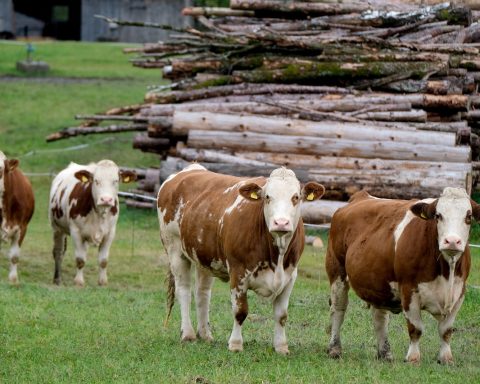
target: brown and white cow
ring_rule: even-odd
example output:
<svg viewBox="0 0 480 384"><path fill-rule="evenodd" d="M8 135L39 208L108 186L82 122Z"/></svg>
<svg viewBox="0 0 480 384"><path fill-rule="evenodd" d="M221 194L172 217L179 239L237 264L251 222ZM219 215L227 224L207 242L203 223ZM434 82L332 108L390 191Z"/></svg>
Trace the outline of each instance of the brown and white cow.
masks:
<svg viewBox="0 0 480 384"><path fill-rule="evenodd" d="M18 159L7 159L3 152L0 151L0 242L10 242L10 249L8 254L10 263L9 281L13 283L18 283L17 265L20 255L20 248L25 236L28 224L34 212L34 195L32 187L29 181L18 167L19 163Z"/></svg>
<svg viewBox="0 0 480 384"><path fill-rule="evenodd" d="M304 231L300 211L301 200L316 200L324 194L324 187L315 183L308 183L302 188L294 173L284 168L275 169L268 179L261 177L247 179L214 173L197 164L193 164L166 180L158 193L158 209L161 238L167 252L170 264L169 295L169 315L176 295L181 306L181 337L183 341L195 340L196 336L190 320L191 282L191 264L196 265L196 284L195 295L198 336L207 341L213 340L209 324L209 310L211 291L214 276L230 283L234 323L228 346L231 351L241 351L243 347L241 328L248 313L247 290L251 289L260 295L272 299L275 320L274 347L281 355L289 352L284 328L286 323L289 298L297 275L297 264L304 247Z"/></svg>
<svg viewBox="0 0 480 384"><path fill-rule="evenodd" d="M421 310L426 310L436 318L441 344L438 361L442 363L454 362L450 347L453 323L464 299L465 284L470 268L469 234L472 217L480 220L480 206L470 199L464 189L446 188L439 198L416 201L392 200L375 198L364 192L359 192L352 197L348 205L338 210L333 216L326 259L326 267L331 287L331 337L328 352L331 357L339 357L341 353L340 330L348 303L348 291L350 285L358 296L371 305L375 332L377 339L377 356L382 359L392 360L388 336L389 311L395 313L404 312L411 341L405 361L414 363L420 360L419 340L423 330Z"/></svg>
<svg viewBox="0 0 480 384"><path fill-rule="evenodd" d="M88 245L91 244L99 247L98 259L99 267L99 274L98 285L107 285L107 266L110 247L114 238L119 212L118 190L120 179L126 183L136 180L136 174L130 171L120 171L117 165L109 160L103 160L99 162L83 165L72 163L57 175L53 181L50 193L49 218L53 231L54 244L53 253L55 263L54 284L61 284L61 266L66 247L66 236L70 235L74 243L77 272L74 281L79 287L84 285L83 269L86 260Z"/></svg>

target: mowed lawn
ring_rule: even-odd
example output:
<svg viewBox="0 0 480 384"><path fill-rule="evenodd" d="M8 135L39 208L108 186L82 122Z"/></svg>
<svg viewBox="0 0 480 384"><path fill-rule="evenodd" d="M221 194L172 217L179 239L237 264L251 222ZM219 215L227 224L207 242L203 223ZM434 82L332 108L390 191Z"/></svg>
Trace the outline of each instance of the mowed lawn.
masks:
<svg viewBox="0 0 480 384"><path fill-rule="evenodd" d="M122 204L116 239L111 249L108 287L97 287L96 252L91 248L85 271L86 287L81 290L73 285L75 269L71 241L64 260L62 286L54 287L51 231L47 219L48 195L52 176L71 161L84 162L110 158L120 165L140 167L158 164L158 158L131 149L131 134L80 137L48 144L44 140L47 135L63 127L75 125L74 115L101 112L109 108L141 102L147 85L161 83L158 72L132 68L117 44L59 43L36 43L36 54L51 64L53 73L40 79L17 77L13 62L22 57L24 46L0 42L0 149L10 157L20 158L22 170L30 175L35 190L36 210L24 243L19 269L20 284L12 287L7 281L8 270L7 247L3 244L0 265L0 383L328 383L479 383L480 377L480 251L474 250L472 271L465 301L455 324L452 348L457 363L453 366L440 366L436 362L439 344L435 322L429 314L424 314L426 329L421 341L422 361L417 367L402 363L409 344L405 321L401 315L393 316L390 327L391 341L395 363L376 361L375 339L369 310L354 294L350 294L350 303L343 329L344 357L337 361L328 360L325 351L329 338L325 330L329 320L328 283L323 266L325 251L308 247L301 260L299 277L291 297L287 333L291 354L286 357L277 355L272 348L273 325L271 303L250 294L250 313L244 325L244 353L232 354L226 348L232 325L230 297L227 285L217 280L214 286L211 310L211 322L215 339L213 343L180 343L180 314L176 303L168 328L164 328L166 293L164 281L166 270L155 211L129 210ZM1 75L10 75L8 81L2 80ZM480 242L478 236L471 241Z"/></svg>

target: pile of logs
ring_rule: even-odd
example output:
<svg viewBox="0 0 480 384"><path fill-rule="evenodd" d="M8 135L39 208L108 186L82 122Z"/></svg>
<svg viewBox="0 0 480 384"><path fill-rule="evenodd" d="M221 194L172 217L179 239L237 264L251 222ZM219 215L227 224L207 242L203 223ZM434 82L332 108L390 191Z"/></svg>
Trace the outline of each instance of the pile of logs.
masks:
<svg viewBox="0 0 480 384"><path fill-rule="evenodd" d="M162 161L159 169L144 172L143 190L153 194L164 179L194 160L214 171L242 176L268 175L273 168L283 164L294 170L301 181L315 180L327 187L326 200L346 201L352 193L364 188L376 196L391 198L415 198L438 195L445 186L464 187L470 192L477 179L479 147L480 112L475 110L480 104L477 90L480 79L480 32L479 15L467 7L444 3L421 7L417 2L381 1L359 2L310 0L302 2L267 0L230 0L230 8L185 8L183 14L194 18L201 27L175 30L170 40L125 50L139 55L131 60L134 65L146 68L161 68L164 78L171 80L171 84L150 90L142 104L115 109L101 115L76 116L85 123L50 135L48 141L84 134L135 131L144 131L135 136L133 146L143 151L160 154ZM107 19L118 24L142 26L146 24ZM168 26L149 23L149 27L172 29ZM319 212L310 221L324 221Z"/></svg>

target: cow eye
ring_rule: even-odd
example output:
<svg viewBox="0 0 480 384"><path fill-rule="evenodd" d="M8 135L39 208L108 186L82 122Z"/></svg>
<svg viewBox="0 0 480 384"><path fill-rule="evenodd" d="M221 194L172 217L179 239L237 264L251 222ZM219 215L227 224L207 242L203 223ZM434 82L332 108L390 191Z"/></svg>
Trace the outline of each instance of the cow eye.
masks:
<svg viewBox="0 0 480 384"><path fill-rule="evenodd" d="M443 216L439 213L436 213L435 216L436 221L437 220L441 220L439 221L443 220Z"/></svg>
<svg viewBox="0 0 480 384"><path fill-rule="evenodd" d="M292 198L292 202L295 204L298 203L299 199L299 197L296 193Z"/></svg>
<svg viewBox="0 0 480 384"><path fill-rule="evenodd" d="M97 186L101 184L100 183L98 180L94 180L96 186L97 184Z"/></svg>
<svg viewBox="0 0 480 384"><path fill-rule="evenodd" d="M271 196L267 195L265 197L266 202L269 202L270 201L270 197Z"/></svg>

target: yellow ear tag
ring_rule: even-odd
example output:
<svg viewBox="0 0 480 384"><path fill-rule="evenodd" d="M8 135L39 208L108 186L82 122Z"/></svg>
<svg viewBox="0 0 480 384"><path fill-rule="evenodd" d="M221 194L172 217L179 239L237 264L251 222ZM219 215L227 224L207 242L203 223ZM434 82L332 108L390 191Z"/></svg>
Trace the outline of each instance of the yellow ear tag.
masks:
<svg viewBox="0 0 480 384"><path fill-rule="evenodd" d="M88 182L88 178L86 176L82 176L82 180L80 180L84 183L87 183Z"/></svg>
<svg viewBox="0 0 480 384"><path fill-rule="evenodd" d="M313 201L315 196L313 192L312 192L305 198L309 201Z"/></svg>
<svg viewBox="0 0 480 384"><path fill-rule="evenodd" d="M258 199L258 196L256 192L254 191L253 193L252 191L250 196L252 199L256 199L254 200Z"/></svg>
<svg viewBox="0 0 480 384"><path fill-rule="evenodd" d="M421 218L426 220L427 218L423 212L420 214L420 216Z"/></svg>
<svg viewBox="0 0 480 384"><path fill-rule="evenodd" d="M123 183L128 183L130 181L130 177L129 176L125 176L127 177L124 177L123 181L125 182Z"/></svg>

